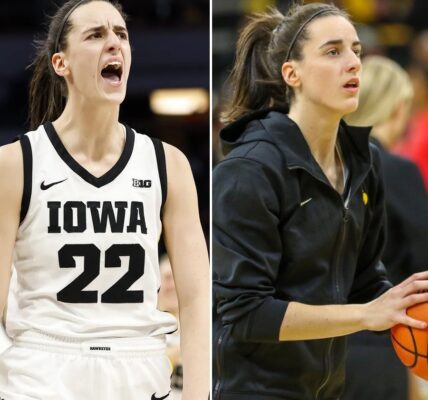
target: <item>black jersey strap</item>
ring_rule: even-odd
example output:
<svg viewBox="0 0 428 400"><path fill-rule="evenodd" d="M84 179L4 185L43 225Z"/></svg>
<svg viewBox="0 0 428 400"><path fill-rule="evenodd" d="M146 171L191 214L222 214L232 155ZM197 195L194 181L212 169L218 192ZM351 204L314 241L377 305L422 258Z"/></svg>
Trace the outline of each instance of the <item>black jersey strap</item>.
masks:
<svg viewBox="0 0 428 400"><path fill-rule="evenodd" d="M164 148L162 143L159 139L155 138L151 138L153 143L156 155L157 162L159 175L160 179L162 193L161 216L161 218L163 213L163 209L167 196L167 177L166 164L165 153Z"/></svg>
<svg viewBox="0 0 428 400"><path fill-rule="evenodd" d="M30 140L27 135L21 135L19 138L23 154L23 163L24 179L23 192L21 204L20 219L20 223L22 223L28 211L30 203L32 191L32 180L33 160Z"/></svg>

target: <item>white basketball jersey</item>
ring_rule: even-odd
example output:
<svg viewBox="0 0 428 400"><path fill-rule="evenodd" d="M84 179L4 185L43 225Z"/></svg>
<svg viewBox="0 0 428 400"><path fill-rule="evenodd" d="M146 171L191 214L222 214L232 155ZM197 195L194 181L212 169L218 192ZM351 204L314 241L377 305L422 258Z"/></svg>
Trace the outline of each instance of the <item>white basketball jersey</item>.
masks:
<svg viewBox="0 0 428 400"><path fill-rule="evenodd" d="M26 330L35 330L58 336L81 338L152 336L175 331L176 321L172 315L157 309L157 295L161 284L158 262L158 243L162 230L161 213L166 194L166 173L164 153L160 142L126 128L126 141L122 155L115 165L101 177L94 177L74 160L64 147L51 123L47 123L21 137L24 159L24 191L21 213L21 221L15 246L14 261L17 276L16 287L11 287L11 294L16 293L13 308L9 310L6 323L7 332L11 338Z"/></svg>

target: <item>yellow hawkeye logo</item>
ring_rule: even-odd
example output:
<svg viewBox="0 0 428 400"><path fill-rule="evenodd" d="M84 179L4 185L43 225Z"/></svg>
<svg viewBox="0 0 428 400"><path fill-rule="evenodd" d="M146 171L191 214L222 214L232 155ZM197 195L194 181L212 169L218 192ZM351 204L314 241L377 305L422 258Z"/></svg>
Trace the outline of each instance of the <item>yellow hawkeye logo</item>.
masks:
<svg viewBox="0 0 428 400"><path fill-rule="evenodd" d="M368 204L369 197L368 199L368 195L364 190L362 193L362 200L365 206L366 205Z"/></svg>

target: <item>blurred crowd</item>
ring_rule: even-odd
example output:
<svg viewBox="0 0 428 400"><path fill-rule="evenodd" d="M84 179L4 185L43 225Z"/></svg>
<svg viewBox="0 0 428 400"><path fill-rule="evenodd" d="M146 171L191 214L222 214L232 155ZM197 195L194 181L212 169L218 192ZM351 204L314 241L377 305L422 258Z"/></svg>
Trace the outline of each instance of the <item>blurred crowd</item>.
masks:
<svg viewBox="0 0 428 400"><path fill-rule="evenodd" d="M205 28L209 17L209 2L205 0L147 0L143 1L125 0L118 1L130 16L134 24L142 26L163 27L169 28L178 26L189 27L201 26ZM61 0L54 1L50 0L18 0L11 2L0 2L0 24L3 30L20 34L21 32L36 30L44 23L46 15L51 15L55 10L57 4L63 4Z"/></svg>

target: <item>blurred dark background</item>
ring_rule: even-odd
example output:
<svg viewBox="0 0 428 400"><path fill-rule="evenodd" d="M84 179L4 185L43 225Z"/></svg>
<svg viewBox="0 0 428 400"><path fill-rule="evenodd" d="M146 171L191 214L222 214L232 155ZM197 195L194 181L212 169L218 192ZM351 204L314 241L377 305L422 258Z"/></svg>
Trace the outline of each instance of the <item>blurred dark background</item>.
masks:
<svg viewBox="0 0 428 400"><path fill-rule="evenodd" d="M428 0L330 0L326 1L320 0L315 1L305 0L305 4L316 2L327 3L332 3L346 10L356 24L357 29L364 46L364 54L371 54L376 53L391 57L402 65L407 66L412 60L412 50L414 41L418 34L428 28ZM213 0L213 85L216 92L220 90L224 80L231 68L238 31L245 21L245 15L255 12L265 11L270 6L274 6L284 13L292 2L291 0L239 0L235 1L223 0Z"/></svg>
<svg viewBox="0 0 428 400"><path fill-rule="evenodd" d="M181 149L190 160L198 190L201 218L207 241L209 228L209 113L209 0L146 0L142 1L122 0L125 13L129 15L128 26L133 53L133 58L126 99L121 108L121 121L128 124L138 131L159 138ZM0 63L0 144L8 143L17 135L28 132L27 108L28 88L31 71L26 69L35 55L34 39L45 32L47 15L52 15L60 5L64 4L65 0L9 0L0 2L0 56L4 61ZM157 114L150 104L150 97L155 89L191 89L197 88L205 103L195 111L185 111L180 115ZM174 111L173 105L168 111Z"/></svg>

